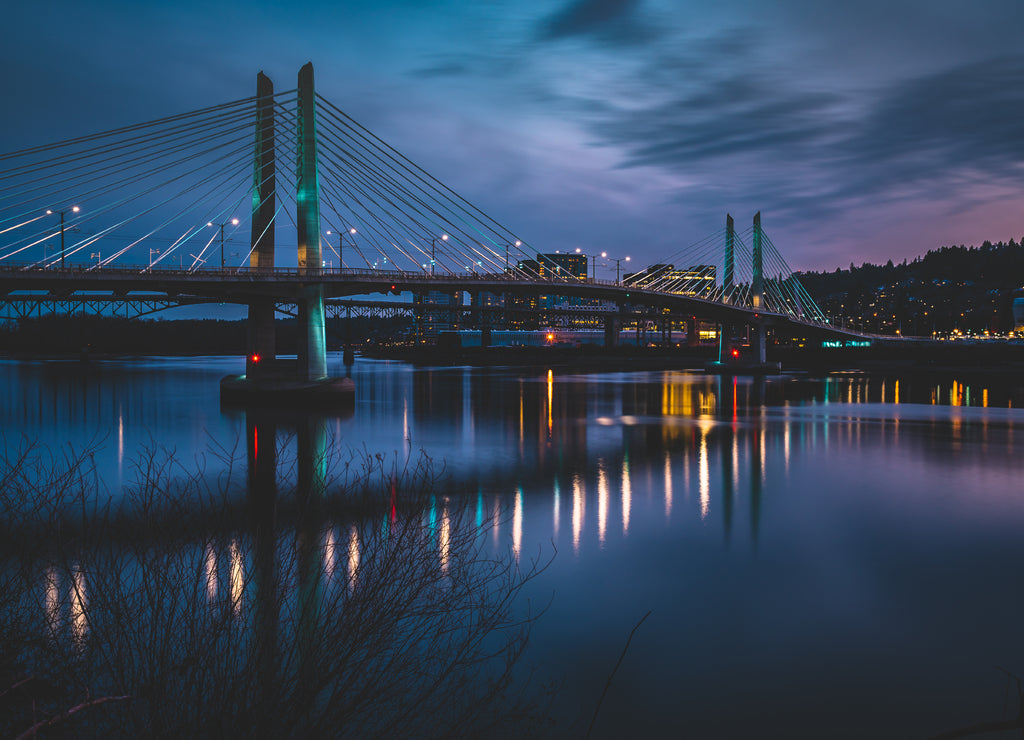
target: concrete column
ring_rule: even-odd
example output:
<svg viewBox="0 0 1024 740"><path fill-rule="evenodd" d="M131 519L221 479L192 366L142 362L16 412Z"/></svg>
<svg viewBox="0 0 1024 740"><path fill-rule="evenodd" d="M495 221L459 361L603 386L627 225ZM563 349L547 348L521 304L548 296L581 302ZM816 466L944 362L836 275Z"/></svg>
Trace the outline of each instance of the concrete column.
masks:
<svg viewBox="0 0 1024 740"><path fill-rule="evenodd" d="M276 206L276 185L274 91L272 81L261 72L257 76L257 102L254 165L254 178L252 212L250 268L256 270L273 269L275 256L275 235L274 214ZM274 320L274 300L268 299L250 303L248 308L246 373L251 376L262 364L273 360L276 355L276 340Z"/></svg>
<svg viewBox="0 0 1024 740"><path fill-rule="evenodd" d="M298 77L298 127L297 216L298 269L301 274L319 275L322 261L319 226L319 195L317 163L313 66L308 62L300 71ZM299 326L299 354L300 374L304 380L318 380L326 377L326 354L325 315L322 283L306 284L298 302Z"/></svg>
<svg viewBox="0 0 1024 740"><path fill-rule="evenodd" d="M327 377L325 314L323 298L323 287L320 283L304 286L302 296L298 301L298 355L300 380L320 380Z"/></svg>
<svg viewBox="0 0 1024 740"><path fill-rule="evenodd" d="M734 276L734 253L735 233L734 222L732 216L727 214L725 253L723 277L723 292L725 301L730 302L729 294L733 288Z"/></svg>
<svg viewBox="0 0 1024 740"><path fill-rule="evenodd" d="M753 308L758 309L763 308L764 293L763 282L763 261L761 216L759 211L754 216L753 226L752 269L753 278L752 285Z"/></svg>
<svg viewBox="0 0 1024 740"><path fill-rule="evenodd" d="M604 346L607 348L616 348L619 344L619 322L617 318L612 316L605 317L604 330Z"/></svg>
<svg viewBox="0 0 1024 740"><path fill-rule="evenodd" d="M728 363L730 359L732 326L721 322L718 326L719 338L719 351L718 362L724 364Z"/></svg>
<svg viewBox="0 0 1024 740"><path fill-rule="evenodd" d="M766 326L762 323L758 322L751 326L757 359L757 362L762 365L766 363Z"/></svg>
<svg viewBox="0 0 1024 740"><path fill-rule="evenodd" d="M312 272L317 275L322 266L322 255L320 241L319 198L315 114L315 96L313 82L313 66L308 62L300 71L298 78L298 120L297 205L298 268L300 273Z"/></svg>
<svg viewBox="0 0 1024 740"><path fill-rule="evenodd" d="M275 250L275 232L274 217L276 206L275 120L274 115L273 82L261 72L257 76L257 101L253 199L252 208L250 269L274 268Z"/></svg>
<svg viewBox="0 0 1024 740"><path fill-rule="evenodd" d="M259 373L259 369L275 358L276 354L276 331L274 322L275 306L273 299L264 300L251 302L248 307L246 372L249 376Z"/></svg>
<svg viewBox="0 0 1024 740"><path fill-rule="evenodd" d="M699 343L699 336L698 323L695 316L686 320L687 334L687 345L690 347L696 347Z"/></svg>

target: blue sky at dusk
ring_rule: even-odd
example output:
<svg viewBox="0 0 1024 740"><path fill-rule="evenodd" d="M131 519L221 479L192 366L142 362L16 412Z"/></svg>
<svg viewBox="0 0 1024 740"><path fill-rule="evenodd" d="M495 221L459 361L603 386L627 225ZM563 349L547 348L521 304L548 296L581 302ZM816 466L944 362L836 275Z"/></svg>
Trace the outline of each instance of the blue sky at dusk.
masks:
<svg viewBox="0 0 1024 740"><path fill-rule="evenodd" d="M385 0L373 3L77 3L57 2L8 8L0 31L4 94L0 149L9 151L251 96L257 71L264 70L281 90L291 89L300 65L314 62L319 93L542 251L581 248L653 262L721 228L729 211L743 228L760 209L766 230L794 269L833 269L851 262L901 260L945 244L1020 239L1024 231L1024 5L1020 0L841 2L722 0L598 0L432 3Z"/></svg>

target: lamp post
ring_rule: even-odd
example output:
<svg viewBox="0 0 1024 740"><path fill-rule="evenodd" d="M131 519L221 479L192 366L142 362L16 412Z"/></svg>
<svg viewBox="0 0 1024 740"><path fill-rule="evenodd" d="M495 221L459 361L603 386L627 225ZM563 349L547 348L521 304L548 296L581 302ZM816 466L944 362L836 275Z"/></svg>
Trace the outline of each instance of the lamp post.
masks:
<svg viewBox="0 0 1024 740"><path fill-rule="evenodd" d="M339 266L342 270L344 268L343 253L345 231L338 232L339 240L339 244L337 252L339 259ZM354 236L357 234L357 229L353 227L348 230L348 232L352 237L353 246L355 246ZM328 230L325 235L329 236L332 235L332 230Z"/></svg>
<svg viewBox="0 0 1024 740"><path fill-rule="evenodd" d="M234 225L239 225L239 219L233 218L228 222L217 224L208 221L208 227L219 226L220 232L220 242L221 264L221 270L225 269L224 233L225 226L229 224Z"/></svg>
<svg viewBox="0 0 1024 740"><path fill-rule="evenodd" d="M505 272L508 273L509 269L509 249L510 245L506 243L505 248ZM522 244L521 240L517 240L513 243L516 248L521 248Z"/></svg>
<svg viewBox="0 0 1024 740"><path fill-rule="evenodd" d="M432 243L430 267L430 275L433 276L435 272L435 266L436 262L435 255L435 251L438 240L436 237L432 239ZM447 242L450 237L446 234L441 234L440 241Z"/></svg>
<svg viewBox="0 0 1024 740"><path fill-rule="evenodd" d="M608 258L616 262L616 284L620 284L621 262L628 262L632 259L628 256L627 256L623 258ZM604 253L601 254L604 256Z"/></svg>
<svg viewBox="0 0 1024 740"><path fill-rule="evenodd" d="M60 216L61 249L60 252L60 266L63 271L65 264L65 209L58 212ZM74 213L78 213L81 209L77 206L73 206L70 210ZM55 212L51 210L47 210L47 215L51 215Z"/></svg>
<svg viewBox="0 0 1024 740"><path fill-rule="evenodd" d="M153 259L154 255L159 255L162 251L159 249L149 248L149 268L151 272L153 265Z"/></svg>

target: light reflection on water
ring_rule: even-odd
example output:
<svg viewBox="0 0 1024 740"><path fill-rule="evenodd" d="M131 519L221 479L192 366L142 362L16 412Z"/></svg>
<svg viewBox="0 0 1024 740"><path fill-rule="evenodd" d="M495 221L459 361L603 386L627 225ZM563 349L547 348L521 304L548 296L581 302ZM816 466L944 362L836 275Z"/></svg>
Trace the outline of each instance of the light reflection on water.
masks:
<svg viewBox="0 0 1024 740"><path fill-rule="evenodd" d="M818 737L820 723L801 719L809 702L825 717L845 717L851 701L862 709L848 736L922 735L988 718L1003 686L985 671L1021 652L1017 632L1024 596L1012 587L1024 547L1018 543L1024 508L1019 482L1024 463L1014 440L1024 422L1021 386L994 381L853 375L757 380L661 372L598 375L501 369L410 369L402 364L359 361L355 373L359 399L353 416L331 421L334 443L397 456L404 464L422 448L451 476L432 513L438 568L449 568L450 495L472 501L477 527L489 524L491 546L525 557L553 542L560 554L540 585L556 598L536 637L545 676L565 679L560 728L589 714L630 629L645 611L651 610L602 709L601 737L624 732L659 735L683 719L696 736L740 736L769 717L791 737ZM53 446L106 440L95 459L107 484L120 482L136 448L152 441L188 455L204 454L212 440L229 448L245 436L245 415L218 409L216 380L232 368L231 361L199 359L104 364L102 372L75 364L0 363L7 395L2 426L8 438L21 432ZM39 582L50 625L66 620L75 641L87 640L88 577L77 571L68 583L44 569ZM207 600L216 603L220 583L236 612L243 606L247 572L239 540L217 553L210 544L204 554ZM360 557L359 529L323 531L323 570L329 577L343 565L350 589L356 588ZM913 708L927 706L928 722Z"/></svg>

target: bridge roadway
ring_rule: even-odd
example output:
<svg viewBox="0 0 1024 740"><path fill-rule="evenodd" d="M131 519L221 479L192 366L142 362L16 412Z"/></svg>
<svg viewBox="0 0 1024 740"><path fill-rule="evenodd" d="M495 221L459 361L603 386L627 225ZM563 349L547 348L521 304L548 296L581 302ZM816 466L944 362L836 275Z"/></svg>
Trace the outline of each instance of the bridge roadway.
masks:
<svg viewBox="0 0 1024 740"><path fill-rule="evenodd" d="M66 297L76 293L110 293L115 297L161 294L171 297L207 298L217 302L242 304L269 299L279 302L295 302L303 297L303 288L312 284L322 284L325 299L376 293L485 292L523 296L553 295L609 301L619 306L639 305L724 324L762 324L784 335L844 339L862 339L875 337L810 320L692 296L651 290L594 279L539 278L503 273L450 273L430 275L426 273L338 268L305 269L289 268L258 269L240 268L183 270L129 266L104 267L77 265L59 269L13 264L0 265L0 301L14 293L44 291L53 296Z"/></svg>

